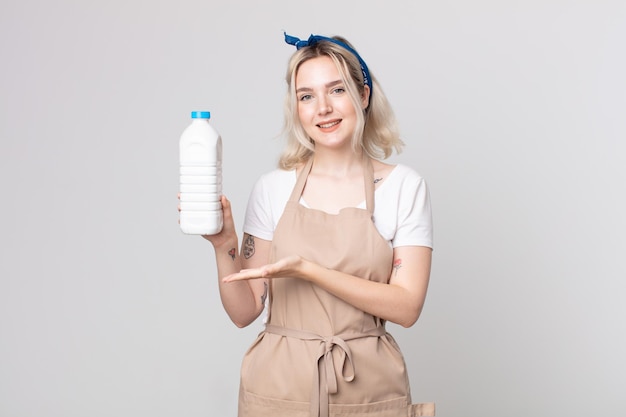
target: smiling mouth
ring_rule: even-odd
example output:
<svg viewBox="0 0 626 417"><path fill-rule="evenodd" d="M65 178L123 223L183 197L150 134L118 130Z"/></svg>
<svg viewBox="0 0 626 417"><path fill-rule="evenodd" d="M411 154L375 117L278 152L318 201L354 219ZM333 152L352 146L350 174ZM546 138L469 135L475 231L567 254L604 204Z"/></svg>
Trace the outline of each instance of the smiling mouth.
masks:
<svg viewBox="0 0 626 417"><path fill-rule="evenodd" d="M330 128L340 123L341 121L342 120L338 120L334 121L322 124L318 124L317 126L321 128Z"/></svg>

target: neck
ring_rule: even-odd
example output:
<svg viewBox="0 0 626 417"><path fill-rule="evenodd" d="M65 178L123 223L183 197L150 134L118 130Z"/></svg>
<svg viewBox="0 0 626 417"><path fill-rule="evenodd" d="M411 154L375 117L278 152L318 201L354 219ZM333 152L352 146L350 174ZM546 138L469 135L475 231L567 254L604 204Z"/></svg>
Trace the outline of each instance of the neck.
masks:
<svg viewBox="0 0 626 417"><path fill-rule="evenodd" d="M358 153L351 150L348 152L329 152L321 149L316 151L313 155L314 160L312 168L312 173L315 174L329 176L334 176L340 178L344 178L349 177L354 174L360 174L361 172L363 152L361 149Z"/></svg>

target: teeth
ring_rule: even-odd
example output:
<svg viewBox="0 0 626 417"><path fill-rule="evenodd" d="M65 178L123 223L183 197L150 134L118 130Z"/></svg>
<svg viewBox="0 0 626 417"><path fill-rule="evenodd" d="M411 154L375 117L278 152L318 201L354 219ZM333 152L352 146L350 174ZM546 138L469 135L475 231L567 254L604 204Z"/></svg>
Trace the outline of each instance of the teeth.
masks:
<svg viewBox="0 0 626 417"><path fill-rule="evenodd" d="M336 122L332 122L324 124L322 124L318 125L322 128L329 128L333 126L338 124L340 122L338 121L334 121Z"/></svg>

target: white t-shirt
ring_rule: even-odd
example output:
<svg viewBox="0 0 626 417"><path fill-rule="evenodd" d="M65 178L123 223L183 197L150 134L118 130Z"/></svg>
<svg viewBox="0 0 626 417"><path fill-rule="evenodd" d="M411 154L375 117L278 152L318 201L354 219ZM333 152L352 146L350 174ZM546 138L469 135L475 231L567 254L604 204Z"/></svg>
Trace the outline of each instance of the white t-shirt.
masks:
<svg viewBox="0 0 626 417"><path fill-rule="evenodd" d="M420 246L433 247L433 230L429 191L426 182L417 172L405 165L397 164L375 192L375 204L374 219L375 225L382 237L386 239L393 248L403 246ZM295 170L289 171L276 169L260 177L252 191L249 199L244 222L244 232L264 240L272 240L274 232L297 180ZM365 209L366 205L364 200L358 207ZM306 205L301 198L300 203Z"/></svg>

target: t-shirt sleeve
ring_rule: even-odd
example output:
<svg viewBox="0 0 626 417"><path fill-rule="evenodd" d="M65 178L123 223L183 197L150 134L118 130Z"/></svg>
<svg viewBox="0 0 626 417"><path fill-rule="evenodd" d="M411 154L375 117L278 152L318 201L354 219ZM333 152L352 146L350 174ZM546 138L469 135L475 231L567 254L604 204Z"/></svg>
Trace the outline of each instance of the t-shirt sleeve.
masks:
<svg viewBox="0 0 626 417"><path fill-rule="evenodd" d="M262 176L256 183L252 190L249 198L245 216L243 232L265 240L272 240L273 237L274 227L271 210L271 206L266 181L266 176Z"/></svg>
<svg viewBox="0 0 626 417"><path fill-rule="evenodd" d="M398 220L396 232L392 242L392 247L409 246L424 246L433 248L433 230L431 206L429 189L425 180L415 172L412 172L404 178L401 186L398 209Z"/></svg>

